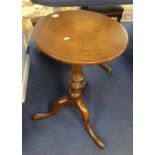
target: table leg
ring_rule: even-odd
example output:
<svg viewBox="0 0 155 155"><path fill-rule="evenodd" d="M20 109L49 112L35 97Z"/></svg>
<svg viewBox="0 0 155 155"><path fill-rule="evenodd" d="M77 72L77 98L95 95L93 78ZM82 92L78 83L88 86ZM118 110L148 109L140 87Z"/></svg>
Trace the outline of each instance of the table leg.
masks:
<svg viewBox="0 0 155 155"><path fill-rule="evenodd" d="M72 69L70 83L70 92L69 90L71 100L72 100L71 104L78 108L80 110L81 114L82 115L86 130L87 130L91 137L94 141L99 147L99 148L104 149L105 145L104 144L101 140L95 133L92 128L90 124L89 115L88 109L87 108L83 101L82 102L81 96L83 91L84 81L84 77L83 73L82 68L81 66L73 66Z"/></svg>
<svg viewBox="0 0 155 155"><path fill-rule="evenodd" d="M106 71L108 75L111 75L112 70L110 66L106 63L103 63L99 65L100 67Z"/></svg>
<svg viewBox="0 0 155 155"><path fill-rule="evenodd" d="M85 126L86 129L92 138L99 147L99 148L104 149L105 146L101 139L99 138L93 130L91 126L89 118L89 114L88 109L84 103L81 99L77 100L76 101L76 105L77 107L80 111L83 118L83 119Z"/></svg>
<svg viewBox="0 0 155 155"><path fill-rule="evenodd" d="M52 111L50 111L47 113L36 114L32 115L32 119L35 120L43 119L47 118L56 114L63 105L71 103L70 102L70 101L69 97L65 97L61 98L57 101L55 103L51 110Z"/></svg>

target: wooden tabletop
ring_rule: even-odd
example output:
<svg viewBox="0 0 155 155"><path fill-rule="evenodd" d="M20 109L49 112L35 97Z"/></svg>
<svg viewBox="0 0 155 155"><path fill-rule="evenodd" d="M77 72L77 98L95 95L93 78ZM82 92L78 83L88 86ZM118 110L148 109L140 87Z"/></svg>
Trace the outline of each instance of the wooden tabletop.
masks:
<svg viewBox="0 0 155 155"><path fill-rule="evenodd" d="M73 10L71 11L66 11L54 13L42 18L36 25L33 34L33 38L38 48L44 53L57 60L68 64L85 65L92 65L110 61L123 53L127 47L128 41L128 36L126 31L122 25L116 21L102 14L97 13L89 11L79 10Z"/></svg>

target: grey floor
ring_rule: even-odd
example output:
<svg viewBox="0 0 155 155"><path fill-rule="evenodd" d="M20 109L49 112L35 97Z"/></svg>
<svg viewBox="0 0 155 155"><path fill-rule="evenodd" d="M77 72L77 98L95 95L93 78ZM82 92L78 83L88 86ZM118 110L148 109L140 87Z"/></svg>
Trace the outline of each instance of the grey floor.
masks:
<svg viewBox="0 0 155 155"><path fill-rule="evenodd" d="M68 75L70 70L70 66L56 61L38 53L32 40L31 42L29 51L31 60L30 74L28 82L26 103L23 106L23 155L132 155L132 109L133 98L132 63L131 57L132 49L132 43L130 44L125 54L117 59L110 63L113 71L111 76L107 76L103 70L97 66L89 67L84 67L84 71L85 77L88 82L88 85L84 94L83 98L89 108L92 126L94 129L106 143L106 147L104 151L99 149L91 139L85 130L81 116L78 110L70 106L63 107L58 114L45 120L33 121L31 119L31 115L35 113L45 112L48 111L56 99L67 94L68 86ZM132 24L126 24L125 27L127 28L128 32L132 30ZM131 37L129 41L133 41Z"/></svg>

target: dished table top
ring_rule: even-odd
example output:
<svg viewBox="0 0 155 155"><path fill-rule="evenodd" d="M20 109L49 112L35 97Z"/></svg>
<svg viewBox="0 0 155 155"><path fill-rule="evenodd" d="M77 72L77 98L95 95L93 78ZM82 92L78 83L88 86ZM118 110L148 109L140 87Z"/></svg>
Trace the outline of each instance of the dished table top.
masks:
<svg viewBox="0 0 155 155"><path fill-rule="evenodd" d="M57 60L68 64L85 65L91 65L98 64L109 61L117 57L123 53L127 47L128 41L128 36L126 31L122 25L116 21L104 15L95 12L80 10L73 10L71 11L66 11L54 13L42 18L36 25L33 33L33 37L36 44L39 49L44 53Z"/></svg>

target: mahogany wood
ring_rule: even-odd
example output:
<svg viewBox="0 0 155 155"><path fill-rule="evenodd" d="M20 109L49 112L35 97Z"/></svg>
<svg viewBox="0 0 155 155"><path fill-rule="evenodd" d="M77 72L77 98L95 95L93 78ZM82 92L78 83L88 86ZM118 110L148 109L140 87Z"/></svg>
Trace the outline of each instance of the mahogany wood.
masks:
<svg viewBox="0 0 155 155"><path fill-rule="evenodd" d="M36 24L34 32L33 37L38 48L44 53L55 59L68 64L87 65L92 65L99 64L110 61L122 54L126 48L128 43L128 36L126 31L122 25L116 21L102 14L94 12L81 10L74 10L68 11L58 12L47 16L43 18Z"/></svg>
<svg viewBox="0 0 155 155"><path fill-rule="evenodd" d="M103 63L98 65L100 66L100 67L106 71L108 75L110 75L112 71L112 69L107 63Z"/></svg>
<svg viewBox="0 0 155 155"><path fill-rule="evenodd" d="M127 46L128 40L128 36L126 30L116 21L104 15L98 13L87 11L78 10L74 11L67 11L55 13L47 16L40 20L36 26L33 35L34 40L38 48L44 53L55 59L68 64L71 64L72 66L70 77L69 90L69 95L60 99L56 101L54 105L50 111L46 113L36 114L32 116L32 120L37 120L47 118L56 114L63 105L68 104L72 105L79 109L83 118L84 123L87 131L90 135L96 144L102 149L106 146L104 144L102 141L96 134L93 130L90 124L89 115L88 109L82 99L82 95L84 88L85 83L82 68L82 66L87 65L93 65L97 64L99 65L103 63L103 62L107 62L117 57L123 53ZM105 69L109 69L105 64Z"/></svg>
<svg viewBox="0 0 155 155"><path fill-rule="evenodd" d="M55 103L51 110L52 111L47 112L49 113L44 113L32 115L32 119L35 120L43 119L47 118L56 114L62 106L68 103L68 105L70 101L69 97L65 97L61 98L57 101Z"/></svg>
<svg viewBox="0 0 155 155"><path fill-rule="evenodd" d="M86 10L93 11L101 13L110 17L116 17L118 22L120 22L123 14L124 9L120 7L114 7L110 8L112 7L108 7L104 8L104 6L102 10L92 10L88 8L90 7L86 6L85 7L81 7L81 9ZM103 70L105 70L108 75L110 75L112 72L112 68L107 64L109 63L103 63L99 65Z"/></svg>

